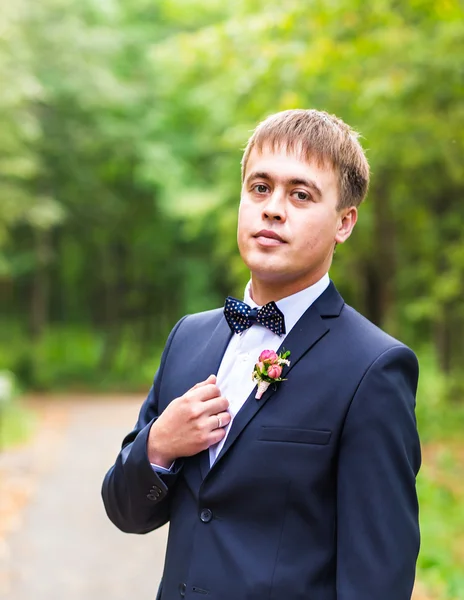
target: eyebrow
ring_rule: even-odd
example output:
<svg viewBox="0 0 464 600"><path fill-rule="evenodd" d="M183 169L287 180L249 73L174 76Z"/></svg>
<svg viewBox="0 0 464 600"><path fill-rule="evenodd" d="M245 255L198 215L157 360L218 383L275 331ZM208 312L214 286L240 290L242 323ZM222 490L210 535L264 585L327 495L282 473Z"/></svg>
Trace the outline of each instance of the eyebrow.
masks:
<svg viewBox="0 0 464 600"><path fill-rule="evenodd" d="M287 185L302 185L311 189L320 197L322 197L322 192L318 185L312 180L300 178L292 178L288 179L284 179L283 182ZM254 179L263 179L269 181L273 180L270 174L265 172L252 172L246 179L247 184Z"/></svg>

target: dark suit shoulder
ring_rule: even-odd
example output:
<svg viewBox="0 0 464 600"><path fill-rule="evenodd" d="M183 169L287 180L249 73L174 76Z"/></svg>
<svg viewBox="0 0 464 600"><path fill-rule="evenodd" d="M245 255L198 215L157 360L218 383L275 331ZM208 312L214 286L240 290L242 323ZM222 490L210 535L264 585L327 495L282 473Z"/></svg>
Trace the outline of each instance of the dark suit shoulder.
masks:
<svg viewBox="0 0 464 600"><path fill-rule="evenodd" d="M173 335L172 342L173 347L176 351L180 346L187 344L190 346L193 342L196 345L197 349L201 349L202 344L207 343L217 328L223 319L223 308L210 310L187 315L182 318L171 334Z"/></svg>
<svg viewBox="0 0 464 600"><path fill-rule="evenodd" d="M209 330L213 330L217 325L223 315L223 307L219 308L187 315L182 321L182 333L190 335L197 333L204 333Z"/></svg>
<svg viewBox="0 0 464 600"><path fill-rule="evenodd" d="M405 344L387 333L366 318L349 305L345 304L342 310L337 325L333 328L339 335L343 337L343 343L346 351L354 354L370 363L386 352L394 348L402 349L407 353L415 354Z"/></svg>
<svg viewBox="0 0 464 600"><path fill-rule="evenodd" d="M218 308L187 315L186 320L192 325L199 325L203 326L209 324L217 324L218 321L223 314L223 307Z"/></svg>
<svg viewBox="0 0 464 600"><path fill-rule="evenodd" d="M330 344L341 349L347 362L361 366L367 367L383 354L395 348L402 355L409 355L411 359L416 360L413 352L401 342L385 332L366 318L345 302L332 281L328 288L314 303L315 308L331 330Z"/></svg>

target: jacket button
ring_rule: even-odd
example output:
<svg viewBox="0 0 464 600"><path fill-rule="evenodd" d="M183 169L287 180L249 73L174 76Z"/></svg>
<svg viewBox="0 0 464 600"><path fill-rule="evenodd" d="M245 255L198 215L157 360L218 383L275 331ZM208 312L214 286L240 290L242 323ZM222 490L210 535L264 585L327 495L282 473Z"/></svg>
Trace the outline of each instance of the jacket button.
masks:
<svg viewBox="0 0 464 600"><path fill-rule="evenodd" d="M147 494L146 498L152 501L156 501L158 497L153 494Z"/></svg>
<svg viewBox="0 0 464 600"><path fill-rule="evenodd" d="M186 589L187 587L185 583L181 583L179 586L179 591L180 595L182 598L185 597Z"/></svg>
<svg viewBox="0 0 464 600"><path fill-rule="evenodd" d="M208 523L212 520L213 516L213 514L211 510L209 509L202 509L200 513L200 520L204 523Z"/></svg>

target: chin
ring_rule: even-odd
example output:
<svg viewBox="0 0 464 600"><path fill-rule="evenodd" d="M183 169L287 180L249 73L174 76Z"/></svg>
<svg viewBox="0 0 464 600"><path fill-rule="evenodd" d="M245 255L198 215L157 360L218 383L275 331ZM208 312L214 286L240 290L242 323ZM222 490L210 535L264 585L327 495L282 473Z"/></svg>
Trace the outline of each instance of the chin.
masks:
<svg viewBox="0 0 464 600"><path fill-rule="evenodd" d="M260 263L247 265L253 277L259 280L271 283L276 283L283 282L287 280L291 277L289 270L277 265L264 265L261 261Z"/></svg>

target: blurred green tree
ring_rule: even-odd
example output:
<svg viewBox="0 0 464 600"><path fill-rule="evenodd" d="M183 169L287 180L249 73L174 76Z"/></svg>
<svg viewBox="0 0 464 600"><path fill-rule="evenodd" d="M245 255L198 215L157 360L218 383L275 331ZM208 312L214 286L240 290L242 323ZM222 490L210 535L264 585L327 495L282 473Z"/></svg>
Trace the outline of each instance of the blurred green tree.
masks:
<svg viewBox="0 0 464 600"><path fill-rule="evenodd" d="M239 293L248 275L236 251L235 233L241 151L254 125L271 112L296 107L315 107L335 113L361 131L373 172L371 190L352 240L337 250L332 273L347 300L373 320L415 347L432 343L457 396L462 382L460 365L464 357L462 198L464 179L462 160L464 140L462 60L464 41L463 13L458 0L415 1L404 4L388 0L371 7L357 0L303 3L250 0L227 5L217 2L171 0L155 6L143 0L117 3L85 0L77 5L67 0L47 0L32 7L23 1L12 6L2 0L3 39L0 48L1 108L0 201L0 260L2 284L12 317L7 324L17 340L18 352L2 352L4 365L37 378L38 365L31 365L47 332L70 325L99 335L92 369L109 374L119 361L133 367L161 344L168 330L182 314L218 305L227 292ZM123 361L119 349L126 344L132 349Z"/></svg>

